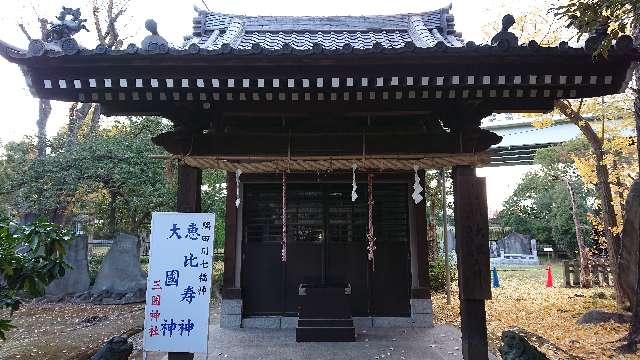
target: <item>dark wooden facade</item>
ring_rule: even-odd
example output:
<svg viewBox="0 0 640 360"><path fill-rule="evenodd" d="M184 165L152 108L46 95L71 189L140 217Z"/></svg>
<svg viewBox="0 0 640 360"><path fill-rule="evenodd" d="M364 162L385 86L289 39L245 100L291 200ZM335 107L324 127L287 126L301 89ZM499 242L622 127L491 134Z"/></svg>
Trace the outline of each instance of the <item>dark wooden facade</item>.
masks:
<svg viewBox="0 0 640 360"><path fill-rule="evenodd" d="M201 170L184 164L208 164L190 160L199 155L228 170L241 164L253 171L240 179L241 208L235 209L235 174L228 173L223 299L242 300L245 314L295 314L295 289L306 277L322 281L345 280L353 285L352 312L359 315L409 316L409 301L430 297L425 233L425 203L410 202L412 160L435 167L453 166L455 213L464 359L487 359L485 301L490 299L486 197L484 180L476 178L473 167L488 148L500 142L500 137L479 128L481 119L494 112L551 111L556 100L599 96L621 92L627 83L630 61L640 58L629 37L621 37L605 58L593 58L587 48L542 47L532 40L524 46L505 28L491 45L465 44L453 27L453 19L447 8L425 13L366 17L252 17L200 12L194 21L194 36L181 48L172 48L157 33L146 37L141 46L131 44L123 50L79 48L71 37L49 43L33 40L26 51L0 41L0 55L21 66L33 96L61 101L98 102L105 115L158 115L172 120L175 130L159 135L153 142L184 161L179 173L178 211L200 211ZM375 173L377 251L374 265L367 258L362 217L366 212L366 187L361 177L358 201L350 202L350 166L361 161L370 168L358 169L358 176ZM280 260L281 215L279 178L292 162L311 171L289 174L287 263ZM334 168L336 157L344 163ZM305 163L312 157L321 161Z"/></svg>
<svg viewBox="0 0 640 360"><path fill-rule="evenodd" d="M374 187L376 206L374 221L377 237L375 263L370 263L367 258L366 242L367 220L367 182L359 182L359 197L355 202L351 201L351 176L337 176L327 179L311 175L294 176L287 186L288 212L287 262L280 262L281 238L281 182L247 178L243 179L242 262L243 305L246 316L265 315L297 316L298 286L302 283L349 283L352 288L352 315L357 316L410 316L409 299L411 295L410 232L409 197L408 177L379 176ZM235 212L235 206L227 211ZM426 213L421 216L424 222Z"/></svg>

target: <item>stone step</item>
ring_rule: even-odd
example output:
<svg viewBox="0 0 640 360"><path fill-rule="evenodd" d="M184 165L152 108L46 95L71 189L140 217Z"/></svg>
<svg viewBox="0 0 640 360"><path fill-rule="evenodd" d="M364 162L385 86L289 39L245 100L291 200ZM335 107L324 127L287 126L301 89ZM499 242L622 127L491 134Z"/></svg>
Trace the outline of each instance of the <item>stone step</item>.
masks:
<svg viewBox="0 0 640 360"><path fill-rule="evenodd" d="M352 325L351 327L300 327L296 328L296 342L351 342L355 341L355 329Z"/></svg>

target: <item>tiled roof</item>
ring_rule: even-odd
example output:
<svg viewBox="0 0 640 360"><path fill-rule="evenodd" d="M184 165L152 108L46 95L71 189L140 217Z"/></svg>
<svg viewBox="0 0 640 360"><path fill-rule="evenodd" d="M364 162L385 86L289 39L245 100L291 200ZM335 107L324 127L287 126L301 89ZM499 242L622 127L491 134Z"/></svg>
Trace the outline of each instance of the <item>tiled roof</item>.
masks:
<svg viewBox="0 0 640 360"><path fill-rule="evenodd" d="M423 13L380 16L333 16L329 17L265 16L250 16L232 15L203 11L194 19L194 33L185 45L197 44L202 48L210 50L220 49L225 43L235 49L251 49L257 46L270 50L277 50L287 46L299 50L309 50L318 44L324 49L335 50L349 45L355 49L370 49L376 46L384 48L402 48L411 43L419 48L434 47L439 41L449 47L459 47L464 44L460 34L455 32L453 15L449 14L449 7L437 10Z"/></svg>

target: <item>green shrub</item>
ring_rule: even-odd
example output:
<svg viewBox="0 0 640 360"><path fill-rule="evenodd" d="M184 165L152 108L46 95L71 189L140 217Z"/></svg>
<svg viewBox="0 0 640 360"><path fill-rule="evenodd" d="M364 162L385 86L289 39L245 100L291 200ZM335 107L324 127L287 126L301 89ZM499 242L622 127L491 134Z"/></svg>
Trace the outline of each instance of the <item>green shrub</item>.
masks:
<svg viewBox="0 0 640 360"><path fill-rule="evenodd" d="M90 253L89 256L88 260L89 260L88 264L89 270L90 284L93 285L95 281L97 275L99 271L105 256L106 256L106 253Z"/></svg>
<svg viewBox="0 0 640 360"><path fill-rule="evenodd" d="M432 291L437 292L444 291L446 286L445 271L445 259L444 255L439 255L434 262L429 264L429 276L431 288ZM455 258L452 254L449 257L450 278L452 283L457 280L457 268L455 264Z"/></svg>

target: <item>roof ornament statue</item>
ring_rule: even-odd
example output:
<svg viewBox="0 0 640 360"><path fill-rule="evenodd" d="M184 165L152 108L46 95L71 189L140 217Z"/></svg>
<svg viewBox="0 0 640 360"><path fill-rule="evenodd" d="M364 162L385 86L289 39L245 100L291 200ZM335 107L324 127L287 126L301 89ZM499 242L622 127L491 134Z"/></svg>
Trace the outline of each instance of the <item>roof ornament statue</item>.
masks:
<svg viewBox="0 0 640 360"><path fill-rule="evenodd" d="M141 46L143 50L149 53L166 53L168 50L168 41L158 34L157 25L156 20L150 19L145 22L145 27L151 34L145 37L142 42Z"/></svg>
<svg viewBox="0 0 640 360"><path fill-rule="evenodd" d="M46 51L59 52L68 55L76 53L79 49L79 45L73 36L83 30L89 31L85 24L87 20L81 18L81 12L79 8L75 9L63 6L61 11L54 21L47 21L48 28L45 33L43 39L32 40L29 45L28 52L33 55L39 56L44 54Z"/></svg>
<svg viewBox="0 0 640 360"><path fill-rule="evenodd" d="M497 46L502 49L505 49L518 46L518 39L516 35L508 30L515 24L515 18L510 14L506 14L502 19L502 29L492 38L491 43L492 46Z"/></svg>

